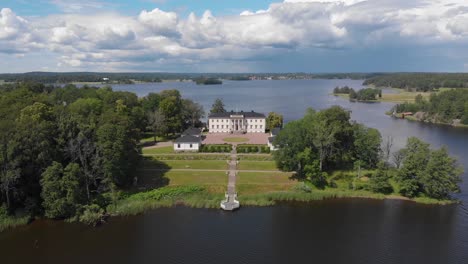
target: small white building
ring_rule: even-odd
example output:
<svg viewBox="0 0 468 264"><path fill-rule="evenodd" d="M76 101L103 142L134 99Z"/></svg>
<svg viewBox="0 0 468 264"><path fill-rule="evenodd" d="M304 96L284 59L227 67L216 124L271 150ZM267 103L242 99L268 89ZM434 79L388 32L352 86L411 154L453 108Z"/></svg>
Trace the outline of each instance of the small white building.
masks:
<svg viewBox="0 0 468 264"><path fill-rule="evenodd" d="M201 145L201 140L199 137L187 135L188 136L182 136L175 140L174 143L174 150L177 151L187 151L198 152Z"/></svg>
<svg viewBox="0 0 468 264"><path fill-rule="evenodd" d="M253 111L249 112L242 112L244 111L236 112L232 111L230 112L209 114L208 119L208 128L210 133L265 133L266 127L266 118L264 114L258 113Z"/></svg>
<svg viewBox="0 0 468 264"><path fill-rule="evenodd" d="M185 151L198 152L200 148L202 140L201 135L201 130L197 128L189 128L182 133L181 137L177 138L174 142L174 151L180 151L178 152Z"/></svg>
<svg viewBox="0 0 468 264"><path fill-rule="evenodd" d="M268 139L268 145L271 151L277 150L278 148L274 146L274 140L277 135L278 135L281 130L281 128L277 127L278 128L273 128L270 132L270 137Z"/></svg>

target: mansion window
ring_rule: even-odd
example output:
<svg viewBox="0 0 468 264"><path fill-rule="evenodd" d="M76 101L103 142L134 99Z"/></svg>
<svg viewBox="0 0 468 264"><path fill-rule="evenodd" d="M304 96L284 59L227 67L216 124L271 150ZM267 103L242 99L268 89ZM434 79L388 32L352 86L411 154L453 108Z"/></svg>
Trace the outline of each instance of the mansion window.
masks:
<svg viewBox="0 0 468 264"><path fill-rule="evenodd" d="M181 145L179 144L178 143L177 148L181 148Z"/></svg>
<svg viewBox="0 0 468 264"><path fill-rule="evenodd" d="M218 130L219 129L219 125L217 125Z"/></svg>
<svg viewBox="0 0 468 264"><path fill-rule="evenodd" d="M192 144L190 144L190 148L192 148Z"/></svg>

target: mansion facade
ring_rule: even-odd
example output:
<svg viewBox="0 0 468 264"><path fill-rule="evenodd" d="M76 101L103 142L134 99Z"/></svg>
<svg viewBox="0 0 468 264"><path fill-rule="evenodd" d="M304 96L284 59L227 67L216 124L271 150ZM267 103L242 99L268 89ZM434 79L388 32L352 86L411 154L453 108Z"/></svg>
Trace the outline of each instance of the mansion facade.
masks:
<svg viewBox="0 0 468 264"><path fill-rule="evenodd" d="M264 114L255 112L254 111L248 112L242 112L244 111L236 112L233 111L229 112L209 114L208 118L208 128L210 133L265 133L266 129L266 117Z"/></svg>

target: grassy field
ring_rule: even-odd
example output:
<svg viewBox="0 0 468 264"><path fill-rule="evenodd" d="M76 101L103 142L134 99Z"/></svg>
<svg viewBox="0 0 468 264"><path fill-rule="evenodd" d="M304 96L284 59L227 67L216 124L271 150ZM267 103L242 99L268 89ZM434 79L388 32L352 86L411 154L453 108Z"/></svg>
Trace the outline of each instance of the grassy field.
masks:
<svg viewBox="0 0 468 264"><path fill-rule="evenodd" d="M291 173L277 172L278 173L262 172L239 172L237 179L236 188L240 196L245 195L263 193L267 193L281 191L290 191L297 183L297 181L291 179Z"/></svg>
<svg viewBox="0 0 468 264"><path fill-rule="evenodd" d="M410 92L406 91L403 89L398 89L394 88L392 89L398 92L392 94L383 92L382 98L379 99L379 101L388 102L395 102L400 103L409 102L413 102L415 101L415 97L419 94L423 96L423 98L429 99L428 98L430 97L431 93L432 92Z"/></svg>
<svg viewBox="0 0 468 264"><path fill-rule="evenodd" d="M163 175L169 179L169 186L192 185L221 185L225 190L228 178L226 174L222 172L198 171L192 171L188 172L184 171L170 171Z"/></svg>
<svg viewBox="0 0 468 264"><path fill-rule="evenodd" d="M272 170L277 170L276 163L273 161L259 161L245 160L241 160L243 161L239 161L238 169L241 170L265 170L270 171L268 170L274 171Z"/></svg>
<svg viewBox="0 0 468 264"><path fill-rule="evenodd" d="M162 154L175 153L173 147L174 146L168 146L166 147L148 148L143 148L142 153L145 154Z"/></svg>
<svg viewBox="0 0 468 264"><path fill-rule="evenodd" d="M166 169L164 168L171 169L197 169L220 170L227 170L227 162L223 160L167 160L165 161L145 161L144 165L143 165L145 169L155 168Z"/></svg>
<svg viewBox="0 0 468 264"><path fill-rule="evenodd" d="M231 142L235 143L246 142L250 140L248 138L240 137L226 137L228 138L223 138L223 141L227 142Z"/></svg>

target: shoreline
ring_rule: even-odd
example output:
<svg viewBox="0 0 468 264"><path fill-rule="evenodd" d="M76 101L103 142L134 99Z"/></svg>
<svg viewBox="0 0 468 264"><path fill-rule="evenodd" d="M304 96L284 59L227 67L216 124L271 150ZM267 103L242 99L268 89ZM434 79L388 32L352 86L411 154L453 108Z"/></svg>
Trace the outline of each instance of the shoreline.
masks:
<svg viewBox="0 0 468 264"><path fill-rule="evenodd" d="M424 120L420 120L417 118L413 116L407 116L404 118L401 117L401 113L396 113L396 115L392 114L394 113L387 112L386 114L393 118L404 120L409 120L407 121L422 123L434 125L443 126L454 128L462 128L467 129L468 127L468 125L458 124L458 125L441 122L436 122Z"/></svg>
<svg viewBox="0 0 468 264"><path fill-rule="evenodd" d="M269 192L254 194L240 195L239 200L243 207L260 207L279 206L291 203L299 203L305 206L309 203L340 199L349 201L357 199L360 200L373 200L378 201L391 200L415 203L420 205L437 206L444 206L457 204L461 202L457 200L437 200L423 197L409 198L393 194L388 195L372 193L368 193L365 191L332 191L328 190L314 190L308 193L300 191ZM117 206L110 204L107 208L104 218L111 218L140 215L152 210L160 208L173 208L179 206L198 209L213 209L220 210L220 202L223 195L204 191L193 195L189 194L168 198L164 197L157 200L150 199L129 201L128 199L120 199ZM0 233L9 230L28 225L37 220L32 217L22 217L20 218L10 217L6 219L0 219ZM74 222L69 219L57 220L57 221ZM39 219L54 220L46 218ZM106 225L105 221L102 225Z"/></svg>

